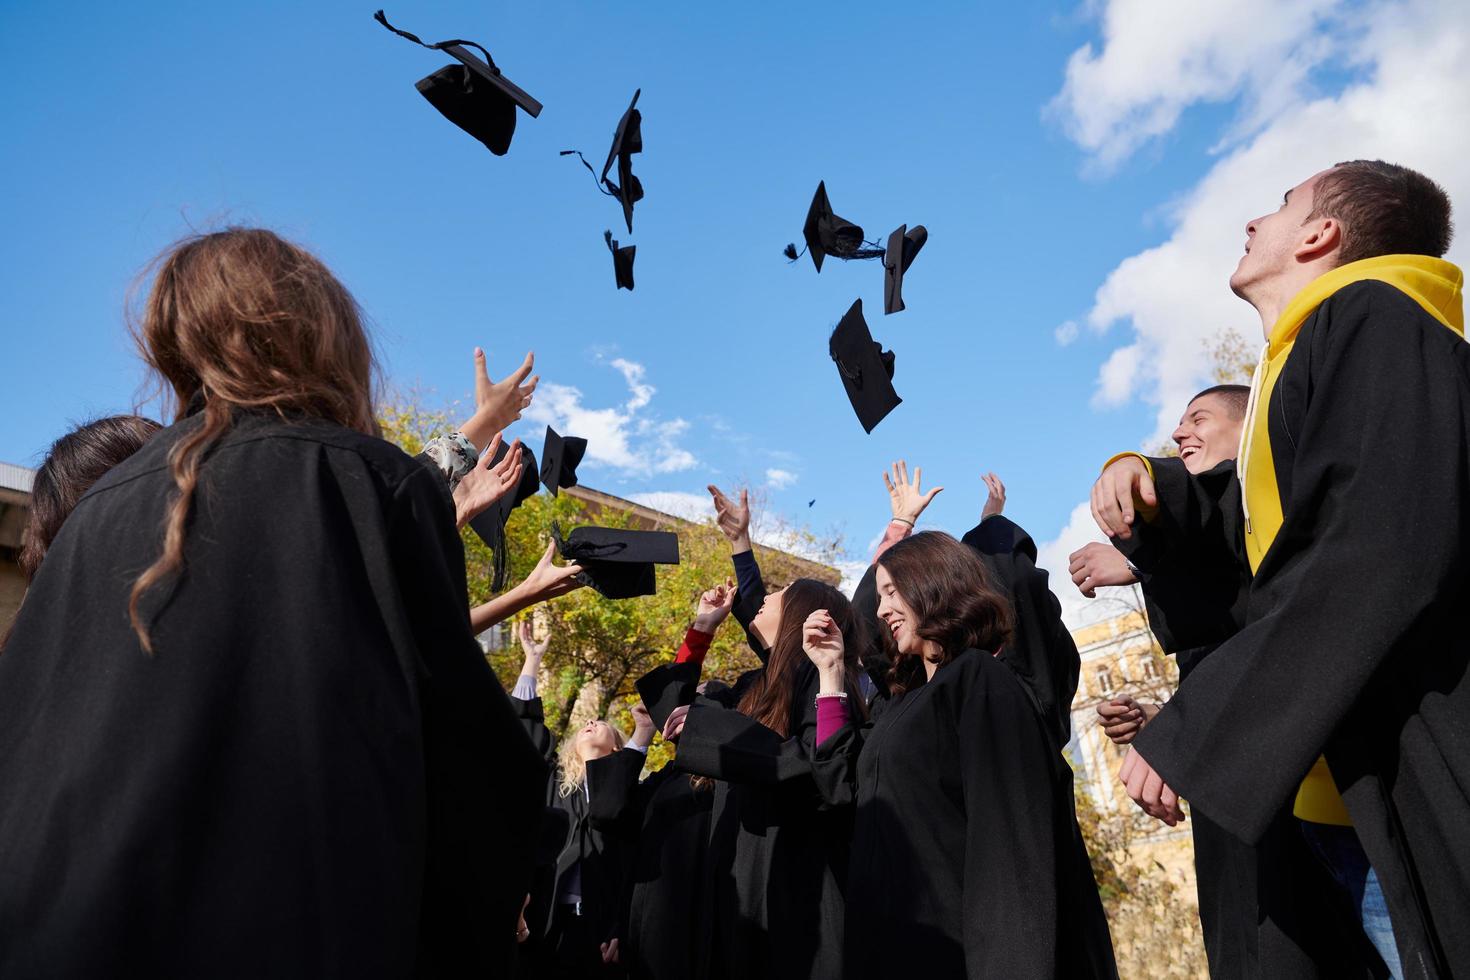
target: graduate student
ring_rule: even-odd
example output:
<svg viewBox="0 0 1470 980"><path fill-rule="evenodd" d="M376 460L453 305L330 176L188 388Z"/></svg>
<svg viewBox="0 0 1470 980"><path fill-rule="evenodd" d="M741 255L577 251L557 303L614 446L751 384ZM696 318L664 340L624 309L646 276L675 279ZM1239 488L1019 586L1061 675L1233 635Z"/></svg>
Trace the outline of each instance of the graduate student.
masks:
<svg viewBox="0 0 1470 980"><path fill-rule="evenodd" d="M1470 529L1470 351L1463 341L1462 272L1440 258L1450 241L1450 204L1440 187L1413 170L1376 161L1352 161L1315 174L1287 192L1278 211L1247 223L1245 253L1230 280L1233 290L1258 310L1267 342L1255 375L1238 463L1241 520L1223 546L1239 548L1253 575L1246 625L1193 671L1177 694L1135 738L1120 774L1131 797L1162 820L1178 819L1178 795L1242 840L1257 841L1284 807L1292 808L1303 834L1357 907L1366 930L1394 976L1422 977L1470 974L1470 935L1463 913L1470 901L1470 797L1470 698L1461 628L1470 588L1464 545ZM1127 541L1137 519L1162 524L1193 549L1221 548L1218 531L1191 516L1211 512L1211 488L1181 468L1128 455L1113 461L1093 489L1094 513L1105 532Z"/></svg>
<svg viewBox="0 0 1470 980"><path fill-rule="evenodd" d="M553 886L546 902L533 897L527 923L536 939L531 975L549 978L603 977L619 959L619 934L623 924L628 869L632 855L628 840L617 832L615 822L600 818L609 808L592 805L604 788L591 774L589 763L619 753L629 753L628 764L618 770L632 770L635 780L655 730L646 708L639 704L633 710L635 730L631 738L604 720L590 720L557 747L544 722L532 722L532 743L555 753L558 763L549 795L550 803L562 816L552 824L561 832L554 860ZM523 709L523 717L542 718L536 678L551 637L535 640L529 621L521 621L519 633L525 659L511 696Z"/></svg>
<svg viewBox="0 0 1470 980"><path fill-rule="evenodd" d="M1255 845L1247 845L1196 810L1191 818L1199 914L1212 977L1331 977L1374 976L1378 959L1347 903L1322 900L1333 884L1301 836L1294 820L1283 813ZM1243 625L1250 575L1233 551L1208 552L1170 547L1170 539L1152 527L1143 527L1121 546L1092 542L1069 557L1072 579L1084 596L1094 597L1096 588L1140 584L1151 628L1165 653L1175 655L1181 679ZM1239 493L1233 468L1249 394L1247 386L1224 385L1208 388L1191 399L1173 433L1180 464L1189 473L1219 490L1220 510L1210 521L1238 521ZM1127 745L1159 710L1159 704L1137 701L1125 692L1096 707L1104 733L1116 744Z"/></svg>
<svg viewBox="0 0 1470 980"><path fill-rule="evenodd" d="M176 421L98 481L67 518L41 566L0 663L0 785L0 976L505 975L528 882L529 857L503 851L502 840L533 835L542 813L543 769L469 629L463 557L443 476L378 438L371 393L373 360L356 301L318 259L267 230L239 228L188 238L161 257L137 329L142 356L172 396ZM498 410L508 419L520 406L508 398Z"/></svg>
<svg viewBox="0 0 1470 980"><path fill-rule="evenodd" d="M974 550L942 532L923 532L893 545L877 560L878 613L892 657L887 702L879 701L852 772L856 820L846 892L864 899L848 906L844 977L1116 977L1106 920L1072 807L1072 774L1023 681L993 653L1008 640L1011 609ZM817 668L819 696L843 690L850 665L847 624L826 610L817 610L804 622L803 649ZM820 719L818 760L842 754L844 730Z"/></svg>
<svg viewBox="0 0 1470 980"><path fill-rule="evenodd" d="M816 675L801 651L801 624L814 609L824 608L847 621L848 600L830 584L799 578L784 588L765 595L746 626L764 665L741 676L730 689L706 694L674 709L662 729L679 740L675 766L686 773L714 781L707 867L709 879L697 977L823 978L840 975L843 913L841 869L845 864L849 814L834 811L822 800L813 761L817 706ZM732 508L729 498L712 488L720 526L730 539L740 581L735 608L750 597L760 580L748 539L748 497ZM835 695L856 720L864 715L855 662L846 687ZM674 669L659 669L665 681L689 683ZM646 701L659 701L647 679L639 682ZM849 651L854 658L862 654L858 644Z"/></svg>

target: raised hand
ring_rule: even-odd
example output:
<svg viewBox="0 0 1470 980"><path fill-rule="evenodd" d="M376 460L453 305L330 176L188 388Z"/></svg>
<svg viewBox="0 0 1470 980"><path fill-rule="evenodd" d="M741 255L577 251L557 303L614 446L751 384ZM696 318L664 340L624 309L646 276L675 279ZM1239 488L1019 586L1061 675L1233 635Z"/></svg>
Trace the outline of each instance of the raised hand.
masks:
<svg viewBox="0 0 1470 980"><path fill-rule="evenodd" d="M508 452L498 463L493 462L503 437L498 433L474 467L463 477L453 493L458 527L462 528L472 519L515 488L520 479L523 463L519 439L513 441Z"/></svg>
<svg viewBox="0 0 1470 980"><path fill-rule="evenodd" d="M521 366L498 382L493 382L488 375L486 355L478 346L474 351L476 408L474 416L461 429L462 434L477 446L484 445L494 433L499 432L520 418L522 413L531 403L540 376L528 378L534 364L534 353L528 352Z"/></svg>
<svg viewBox="0 0 1470 980"><path fill-rule="evenodd" d="M689 705L681 705L671 711L662 729L662 734L665 740L676 743L683 730L689 710Z"/></svg>
<svg viewBox="0 0 1470 980"><path fill-rule="evenodd" d="M1159 709L1158 705L1137 702L1129 695L1121 695L1109 701L1098 704L1097 710L1104 733L1116 744L1125 745L1131 743L1137 734L1157 713Z"/></svg>
<svg viewBox="0 0 1470 980"><path fill-rule="evenodd" d="M1069 572L1074 583L1086 598L1096 598L1095 590L1100 587L1128 585L1134 584L1137 580L1132 572L1124 555L1111 545L1095 542L1091 542L1072 554L1069 558Z"/></svg>
<svg viewBox="0 0 1470 980"><path fill-rule="evenodd" d="M1184 814L1177 795L1136 749L1130 746L1119 772L1119 779L1131 799L1145 812L1172 827L1184 820Z"/></svg>
<svg viewBox="0 0 1470 980"><path fill-rule="evenodd" d="M747 489L741 488L738 504L733 502L714 485L710 484L707 489L711 493L716 512L716 521L720 531L731 541L733 554L751 550L749 531L751 517Z"/></svg>
<svg viewBox="0 0 1470 980"><path fill-rule="evenodd" d="M834 619L826 609L819 609L810 614L803 624L802 631L803 650L817 669L821 680L822 693L828 693L828 687L835 687L832 694L843 690L841 681L845 672L845 651L843 634ZM836 680L836 685L829 685L828 680Z"/></svg>
<svg viewBox="0 0 1470 980"><path fill-rule="evenodd" d="M1004 484L994 472L986 473L982 478L988 489L988 496L982 511L982 519L1002 514L1006 503L1006 490Z"/></svg>
<svg viewBox="0 0 1470 980"><path fill-rule="evenodd" d="M920 489L921 468L916 467L910 481L906 461L901 460L892 464L890 473L884 471L883 480L889 494L893 518L914 526L922 513L943 487L935 487L926 494Z"/></svg>
<svg viewBox="0 0 1470 980"><path fill-rule="evenodd" d="M1109 536L1126 540L1131 538L1136 507L1140 505L1153 506L1157 504L1155 486L1147 468L1139 457L1130 455L1118 459L1106 468L1095 483L1091 493L1091 511L1100 529Z"/></svg>
<svg viewBox="0 0 1470 980"><path fill-rule="evenodd" d="M647 707L640 701L632 707L631 712L634 723L634 733L630 742L645 747L650 746L655 727Z"/></svg>
<svg viewBox="0 0 1470 980"><path fill-rule="evenodd" d="M705 633L714 633L718 627L730 613L737 596L737 589L735 583L727 578L725 583L706 591L700 596L693 628Z"/></svg>
<svg viewBox="0 0 1470 980"><path fill-rule="evenodd" d="M523 583L523 587L532 598L533 603L560 596L580 588L584 583L577 578L583 570L574 562L561 566L556 566L553 562L556 552L556 544L552 541L534 569Z"/></svg>
<svg viewBox="0 0 1470 980"><path fill-rule="evenodd" d="M539 663L548 650L550 642L550 635L538 642L534 638L532 626L529 620L523 620L519 625L518 635L523 652L528 661L534 659Z"/></svg>

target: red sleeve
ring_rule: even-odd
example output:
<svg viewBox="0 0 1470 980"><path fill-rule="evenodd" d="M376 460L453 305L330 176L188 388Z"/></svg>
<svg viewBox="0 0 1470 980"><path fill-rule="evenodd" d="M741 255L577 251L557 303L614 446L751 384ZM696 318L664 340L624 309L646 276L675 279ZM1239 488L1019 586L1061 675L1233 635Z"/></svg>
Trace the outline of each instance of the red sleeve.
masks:
<svg viewBox="0 0 1470 980"><path fill-rule="evenodd" d="M894 544L908 537L913 532L913 526L894 520L887 525L885 532L874 554L872 563L876 563L883 553Z"/></svg>
<svg viewBox="0 0 1470 980"><path fill-rule="evenodd" d="M691 662L702 664L714 637L713 633L707 633L691 628L687 632L676 657L676 663Z"/></svg>

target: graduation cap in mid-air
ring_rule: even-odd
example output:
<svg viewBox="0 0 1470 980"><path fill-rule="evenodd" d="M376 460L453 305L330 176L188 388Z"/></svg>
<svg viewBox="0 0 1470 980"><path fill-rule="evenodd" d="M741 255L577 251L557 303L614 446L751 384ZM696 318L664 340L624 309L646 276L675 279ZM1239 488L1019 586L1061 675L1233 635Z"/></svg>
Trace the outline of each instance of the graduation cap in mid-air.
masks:
<svg viewBox="0 0 1470 980"><path fill-rule="evenodd" d="M374 19L395 34L431 50L441 50L461 63L447 66L415 83L418 91L449 120L482 143L495 155L507 154L514 132L518 106L534 118L540 115L542 104L504 76L484 47L474 42L457 39L428 44L415 35L391 26L381 9L374 14ZM476 48L484 57L483 62L466 48Z"/></svg>
<svg viewBox="0 0 1470 980"><path fill-rule="evenodd" d="M917 225L910 229L906 225L902 225L889 235L883 261L885 270L884 293L885 315L901 311L906 308L902 298L902 284L904 275L927 240L927 229L922 225Z"/></svg>
<svg viewBox="0 0 1470 980"><path fill-rule="evenodd" d="M541 483L555 496L559 496L559 489L577 486L576 469L585 454L588 444L585 438L563 437L548 425L544 439L540 477Z"/></svg>
<svg viewBox="0 0 1470 980"><path fill-rule="evenodd" d="M612 238L611 230L605 230L604 235L605 241L612 256L615 274L616 286L630 291L634 289L633 267L636 251L636 245L632 245L619 247L618 241Z"/></svg>
<svg viewBox="0 0 1470 980"><path fill-rule="evenodd" d="M564 560L577 562L582 569L581 580L607 599L619 599L655 594L656 587L654 564L679 564L678 538L675 533L585 526L576 528L563 539L559 527L553 525L552 535Z"/></svg>
<svg viewBox="0 0 1470 980"><path fill-rule="evenodd" d="M872 338L862 312L862 301L858 299L841 319L829 339L829 353L837 367L841 381L854 410L866 432L870 433L883 418L902 401L894 389L891 381L894 371L895 354L890 351L886 352Z"/></svg>
<svg viewBox="0 0 1470 980"><path fill-rule="evenodd" d="M617 199L621 203L628 231L632 234L632 217L634 204L645 196L641 182L632 172L631 155L643 151L641 132L641 111L635 108L642 89L636 90L632 101L617 125L608 155L600 175L578 150L562 150L560 156L576 155L597 181L601 192ZM617 166L616 183L609 176L615 162Z"/></svg>
<svg viewBox="0 0 1470 980"><path fill-rule="evenodd" d="M504 535L506 524L512 511L523 502L536 494L539 488L539 482L535 454L526 446L521 444L522 464L521 474L515 488L470 520L470 526L492 552L494 559L491 589L498 592L505 586L507 559ZM508 444L502 443L492 461L492 465L499 463L509 451Z"/></svg>
<svg viewBox="0 0 1470 980"><path fill-rule="evenodd" d="M803 228L806 250L810 254L816 270L820 273L824 257L829 254L846 260L881 258L885 251L875 243L863 240L863 228L835 214L832 210L825 188L824 181L820 181L810 206ZM793 242L785 247L784 253L792 262L801 257Z"/></svg>

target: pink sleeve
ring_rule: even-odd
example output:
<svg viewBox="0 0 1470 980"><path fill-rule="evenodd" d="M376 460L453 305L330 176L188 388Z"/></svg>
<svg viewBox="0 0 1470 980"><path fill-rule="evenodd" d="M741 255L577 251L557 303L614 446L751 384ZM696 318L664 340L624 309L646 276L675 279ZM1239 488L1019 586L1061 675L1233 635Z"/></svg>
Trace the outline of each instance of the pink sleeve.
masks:
<svg viewBox="0 0 1470 980"><path fill-rule="evenodd" d="M894 544L908 537L914 531L911 526L893 519L888 525L873 557L872 563L876 563L883 553Z"/></svg>
<svg viewBox="0 0 1470 980"><path fill-rule="evenodd" d="M817 699L816 744L820 745L843 728L848 722L845 698L836 697L823 697Z"/></svg>

